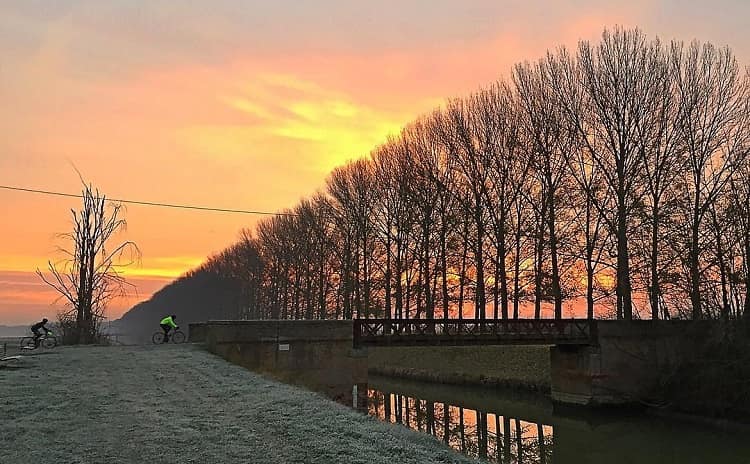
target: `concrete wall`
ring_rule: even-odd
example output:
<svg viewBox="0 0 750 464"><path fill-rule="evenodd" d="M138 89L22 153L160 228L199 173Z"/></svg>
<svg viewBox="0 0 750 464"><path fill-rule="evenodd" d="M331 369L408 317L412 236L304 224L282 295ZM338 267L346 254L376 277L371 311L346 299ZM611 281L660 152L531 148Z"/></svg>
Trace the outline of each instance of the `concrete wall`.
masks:
<svg viewBox="0 0 750 464"><path fill-rule="evenodd" d="M189 323L188 337L189 341L193 343L203 343L206 341L207 331L207 323Z"/></svg>
<svg viewBox="0 0 750 464"><path fill-rule="evenodd" d="M347 404L353 404L352 391L356 384L360 403L366 395L367 385L367 350L353 348L353 326L351 321L267 321L210 321L205 324L205 343L209 350L232 362L288 383L299 384Z"/></svg>
<svg viewBox="0 0 750 464"><path fill-rule="evenodd" d="M478 385L539 391L545 393L550 391L550 346L546 345L533 346L511 345L489 345L487 346L392 346L368 348L368 365L370 374L383 375L390 377L400 377L441 384Z"/></svg>
<svg viewBox="0 0 750 464"><path fill-rule="evenodd" d="M683 321L596 321L597 344L589 346L556 346L551 349L551 392L553 401L570 404L593 405L636 403L647 400L659 388L661 380L681 362L685 346L697 337L706 336L710 325Z"/></svg>

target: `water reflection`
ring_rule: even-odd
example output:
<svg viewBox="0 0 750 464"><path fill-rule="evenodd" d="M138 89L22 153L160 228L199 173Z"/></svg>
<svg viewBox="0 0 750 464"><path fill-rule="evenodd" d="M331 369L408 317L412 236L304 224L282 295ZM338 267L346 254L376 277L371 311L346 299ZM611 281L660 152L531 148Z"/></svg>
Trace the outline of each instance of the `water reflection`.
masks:
<svg viewBox="0 0 750 464"><path fill-rule="evenodd" d="M533 423L491 412L469 409L443 402L429 401L391 392L368 389L368 413L387 422L400 423L415 430L433 435L455 449L467 455L503 464L517 464L551 463L554 446L553 426Z"/></svg>
<svg viewBox="0 0 750 464"><path fill-rule="evenodd" d="M589 464L600 463L615 464L636 463L640 464L735 463L750 464L750 442L738 431L727 431L713 427L651 417L641 412L600 413L586 412L579 409L563 411L554 409L548 399L538 396L471 387L451 386L370 376L367 394L367 409L369 414L392 423L399 423L418 431L430 434L467 455L495 463L510 464L522 463Z"/></svg>

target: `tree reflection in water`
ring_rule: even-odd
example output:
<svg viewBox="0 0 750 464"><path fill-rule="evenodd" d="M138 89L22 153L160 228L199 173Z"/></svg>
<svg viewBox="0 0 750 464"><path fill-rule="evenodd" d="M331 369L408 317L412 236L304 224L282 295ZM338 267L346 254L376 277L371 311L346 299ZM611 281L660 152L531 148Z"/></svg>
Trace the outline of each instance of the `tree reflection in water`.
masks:
<svg viewBox="0 0 750 464"><path fill-rule="evenodd" d="M432 402L402 395L370 389L368 393L368 413L384 421L402 424L412 429L433 435L466 455L504 464L548 464L552 462L554 439L552 426L528 422L514 418L502 416L500 411L489 412L472 410L440 402Z"/></svg>

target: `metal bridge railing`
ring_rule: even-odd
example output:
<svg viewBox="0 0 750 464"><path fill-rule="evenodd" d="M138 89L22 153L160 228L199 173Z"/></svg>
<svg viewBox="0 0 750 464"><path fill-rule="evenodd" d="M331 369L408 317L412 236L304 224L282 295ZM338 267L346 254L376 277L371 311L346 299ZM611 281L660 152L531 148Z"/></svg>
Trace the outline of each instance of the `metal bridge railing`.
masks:
<svg viewBox="0 0 750 464"><path fill-rule="evenodd" d="M519 344L523 343L544 344L590 344L594 336L595 326L593 321L578 319L563 319L559 320L543 319L421 319L354 319L354 346L371 345L385 345L494 344Z"/></svg>

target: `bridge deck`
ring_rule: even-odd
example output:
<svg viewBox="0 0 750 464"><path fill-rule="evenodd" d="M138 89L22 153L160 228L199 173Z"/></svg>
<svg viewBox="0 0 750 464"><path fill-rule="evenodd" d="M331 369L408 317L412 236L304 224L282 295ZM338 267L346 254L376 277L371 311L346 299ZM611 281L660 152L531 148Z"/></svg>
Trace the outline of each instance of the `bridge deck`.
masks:
<svg viewBox="0 0 750 464"><path fill-rule="evenodd" d="M506 320L486 319L412 319L408 320L398 319L360 319L354 321L354 345L358 347L363 346L426 346L449 345L528 345L532 344L547 345L586 345L594 343L595 335L595 323L589 320L577 319L552 320L548 319L510 319Z"/></svg>

